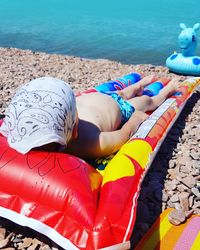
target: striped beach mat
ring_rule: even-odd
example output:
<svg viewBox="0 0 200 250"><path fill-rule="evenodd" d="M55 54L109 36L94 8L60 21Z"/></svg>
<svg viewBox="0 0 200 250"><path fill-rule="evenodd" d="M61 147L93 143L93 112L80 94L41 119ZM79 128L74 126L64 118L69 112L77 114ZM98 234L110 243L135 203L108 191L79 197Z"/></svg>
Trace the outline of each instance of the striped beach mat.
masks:
<svg viewBox="0 0 200 250"><path fill-rule="evenodd" d="M160 216L149 230L140 241L134 250L200 250L200 215L194 215L189 218L185 223L177 226L171 224L168 219L168 214L173 209L166 209Z"/></svg>

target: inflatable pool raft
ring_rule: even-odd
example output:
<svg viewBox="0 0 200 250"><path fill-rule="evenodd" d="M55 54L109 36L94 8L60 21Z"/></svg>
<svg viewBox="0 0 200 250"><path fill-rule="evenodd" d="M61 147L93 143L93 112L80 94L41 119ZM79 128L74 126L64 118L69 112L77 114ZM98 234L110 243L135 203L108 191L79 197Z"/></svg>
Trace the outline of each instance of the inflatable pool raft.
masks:
<svg viewBox="0 0 200 250"><path fill-rule="evenodd" d="M81 159L74 156L61 153L54 153L35 151L31 151L24 155L17 152L8 146L6 138L0 135L0 216L8 219L23 226L27 226L45 235L62 247L67 250L85 249L90 250L102 249L106 250L119 249L130 249L130 239L136 218L137 200L140 190L141 183L159 148L169 130L179 115L186 102L200 82L200 78L191 78L184 82L180 88L181 94L169 98L155 111L154 111L127 143L123 146L115 156L110 158L105 168L100 167L96 169L88 163ZM139 74L134 73L126 77L113 82L103 84L86 92L98 91L102 88L112 88L119 89L124 87L128 84L132 84L141 78Z"/></svg>
<svg viewBox="0 0 200 250"><path fill-rule="evenodd" d="M179 44L182 52L180 53L175 53L169 56L166 61L166 66L173 72L185 75L189 75L198 76L200 75L200 57L195 55L195 51L197 46L197 37L196 30L198 30L200 26L199 22L192 27L194 28L187 28L185 24L181 23L180 27L182 30L178 38Z"/></svg>

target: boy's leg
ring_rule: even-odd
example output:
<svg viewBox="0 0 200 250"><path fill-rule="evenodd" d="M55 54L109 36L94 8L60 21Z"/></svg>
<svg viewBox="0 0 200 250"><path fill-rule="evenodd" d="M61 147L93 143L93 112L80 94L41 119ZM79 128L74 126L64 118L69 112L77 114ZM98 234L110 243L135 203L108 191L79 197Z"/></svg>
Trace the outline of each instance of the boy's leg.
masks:
<svg viewBox="0 0 200 250"><path fill-rule="evenodd" d="M156 109L159 106L170 96L178 90L178 88L179 84L178 84L177 80L172 80L160 91L158 95L152 97L146 96L142 96L133 98L129 100L128 101L133 105L136 110L139 110L144 112L148 111L152 111Z"/></svg>
<svg viewBox="0 0 200 250"><path fill-rule="evenodd" d="M121 90L117 91L116 91L124 100L128 100L132 98L138 94L143 91L143 88L151 83L156 80L155 76L151 75L149 76L147 76L142 79L136 83L129 86Z"/></svg>

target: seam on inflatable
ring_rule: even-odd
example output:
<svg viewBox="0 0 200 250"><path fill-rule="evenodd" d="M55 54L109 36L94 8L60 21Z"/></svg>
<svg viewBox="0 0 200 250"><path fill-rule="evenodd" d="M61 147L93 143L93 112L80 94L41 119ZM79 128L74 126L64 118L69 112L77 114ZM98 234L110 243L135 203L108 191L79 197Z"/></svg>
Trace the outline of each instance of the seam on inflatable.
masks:
<svg viewBox="0 0 200 250"><path fill-rule="evenodd" d="M130 231L130 230L133 220L134 211L136 206L136 201L137 203L136 199L138 198L140 189L141 187L141 183L146 173L146 170L142 175L140 179L140 182L137 188L137 191L134 196L132 200L132 206L130 219L128 224L126 232L124 237L123 242L126 242L126 240Z"/></svg>
<svg viewBox="0 0 200 250"><path fill-rule="evenodd" d="M60 234L55 230L41 222L32 218L29 218L24 216L4 207L0 206L0 216L10 220L22 226L27 226L44 235L51 239L60 246L68 250L79 250L73 243L66 238Z"/></svg>

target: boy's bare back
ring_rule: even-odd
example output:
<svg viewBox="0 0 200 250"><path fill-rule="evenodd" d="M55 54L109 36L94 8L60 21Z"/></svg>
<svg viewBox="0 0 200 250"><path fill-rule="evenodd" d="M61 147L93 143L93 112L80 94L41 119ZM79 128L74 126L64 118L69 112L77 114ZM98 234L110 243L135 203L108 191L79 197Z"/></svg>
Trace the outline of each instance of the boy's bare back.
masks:
<svg viewBox="0 0 200 250"><path fill-rule="evenodd" d="M143 121L148 117L145 112L154 110L170 95L177 90L177 81L171 81L167 86L162 89L158 95L153 97L145 96L141 96L144 87L155 80L153 76L148 76L133 85L131 85L122 90L113 92L101 93L97 92L75 97L70 85L61 80L49 77L38 78L27 83L20 88L12 99L6 112L6 116L0 130L3 135L7 137L10 146L19 152L24 154L33 149L56 150L55 143L60 144L65 146L65 151L80 157L87 158L95 158L109 155L119 150L122 146L138 128Z"/></svg>
<svg viewBox="0 0 200 250"><path fill-rule="evenodd" d="M73 139L68 143L67 152L81 157L90 158L95 158L105 156L113 153L120 149L123 144L129 139L131 134L135 132L143 121L148 117L145 112L153 110L157 107L170 95L177 90L176 82L174 80L165 87L157 97L153 98L146 96L141 96L135 97L136 93L141 91L141 86L142 88L152 81L152 75L151 77L147 77L137 84L135 86L129 87L128 92L124 92L128 94L131 90L133 98L131 98L127 101L134 106L135 110L128 121L124 124L122 124L122 113L118 104L111 96L97 92L79 96L76 98L78 115L79 119L77 130ZM118 94L124 95L123 92ZM143 86L139 85L143 83Z"/></svg>

